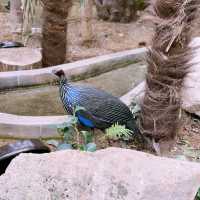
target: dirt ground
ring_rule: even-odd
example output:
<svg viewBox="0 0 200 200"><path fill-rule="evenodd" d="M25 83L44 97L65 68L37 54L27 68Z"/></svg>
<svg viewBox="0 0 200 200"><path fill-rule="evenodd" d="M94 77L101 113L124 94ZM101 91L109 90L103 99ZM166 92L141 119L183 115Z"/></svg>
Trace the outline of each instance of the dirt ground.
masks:
<svg viewBox="0 0 200 200"><path fill-rule="evenodd" d="M96 42L94 43L93 47L89 48L81 46L80 24L78 22L69 25L68 38L68 51L67 55L69 61L73 61L81 59L110 53L130 49L137 48L143 46L149 46L155 29L155 24L148 20L143 20L148 18L146 12L141 12L139 17L137 21L129 24L125 24L105 22L101 21L93 20L93 30L94 28ZM182 120L181 125L178 136L176 140L176 144L172 151L165 154L165 156L174 157L185 160L192 160L199 161L200 155L200 119L196 117L190 115L183 112ZM8 13L0 13L0 41L11 40L16 40L20 41L19 35L13 34L11 31ZM27 45L28 46L36 48L40 48L41 35L40 34L36 35L32 35L29 39ZM119 143L112 143L112 145L130 148L134 148L134 146L128 145L128 146L121 142ZM200 26L197 22L197 26L193 34L195 36L200 36ZM13 141L7 140L0 140L0 146L7 143L11 142ZM110 143L99 143L99 147L105 147L111 145Z"/></svg>
<svg viewBox="0 0 200 200"><path fill-rule="evenodd" d="M142 45L149 45L154 31L154 24L152 23L143 21L139 19L135 22L129 24L113 23L101 21L94 19L92 21L95 41L91 48L85 47L81 45L82 40L81 39L80 26L80 22L74 22L69 24L68 33L68 45L67 60L71 62L72 61L78 60L95 56L126 50L136 48ZM22 41L20 35L14 34L11 31L12 24L9 20L9 14L4 12L5 13L0 13L0 41L10 40L17 41ZM39 48L41 47L41 34L35 34L30 36L26 45L30 47Z"/></svg>

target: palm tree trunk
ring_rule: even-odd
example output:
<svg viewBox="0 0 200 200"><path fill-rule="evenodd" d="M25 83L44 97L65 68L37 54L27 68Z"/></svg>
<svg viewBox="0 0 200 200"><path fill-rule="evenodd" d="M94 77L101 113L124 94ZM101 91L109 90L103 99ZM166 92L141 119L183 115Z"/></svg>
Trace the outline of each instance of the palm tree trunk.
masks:
<svg viewBox="0 0 200 200"><path fill-rule="evenodd" d="M81 5L81 29L82 41L83 45L90 45L93 39L92 20L93 12L93 0L83 0L83 1Z"/></svg>
<svg viewBox="0 0 200 200"><path fill-rule="evenodd" d="M42 36L43 34L42 43L42 63L43 67L52 66L62 64L64 63L66 59L67 33L67 22L66 20L68 15L69 9L71 6L71 0L42 0L44 6L43 15L44 19L43 26L43 31Z"/></svg>
<svg viewBox="0 0 200 200"><path fill-rule="evenodd" d="M194 53L189 46L192 36L191 32L193 29L198 10L200 4L200 0L195 0L189 1L181 0L174 2L175 1L158 0L159 4L156 11L159 16L166 18L156 29L151 48L149 51L147 60L148 64L148 68L146 78L146 88L144 98L141 106L140 127L143 134L152 139L160 145L162 153L162 145L165 150L172 147L176 133L179 127L180 120L181 100L181 91L184 85L184 81L191 66L191 62L190 61ZM165 10L165 15L163 15L163 10Z"/></svg>
<svg viewBox="0 0 200 200"><path fill-rule="evenodd" d="M0 2L0 11L1 13L4 9L3 10L3 6Z"/></svg>

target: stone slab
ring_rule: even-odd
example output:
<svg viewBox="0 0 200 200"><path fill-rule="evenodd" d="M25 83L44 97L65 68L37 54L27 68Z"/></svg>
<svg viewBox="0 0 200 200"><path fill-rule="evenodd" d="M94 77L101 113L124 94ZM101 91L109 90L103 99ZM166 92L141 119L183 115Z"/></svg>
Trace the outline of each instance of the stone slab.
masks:
<svg viewBox="0 0 200 200"><path fill-rule="evenodd" d="M5 174L0 177L0 200L50 200L54 199L59 200L194 200L195 195L200 185L200 164L158 157L148 154L131 150L115 148L109 148L107 149L98 151L94 153L87 153L69 150L40 155L28 154L22 154L13 160L7 169Z"/></svg>
<svg viewBox="0 0 200 200"><path fill-rule="evenodd" d="M14 71L31 69L38 68L41 66L41 60L42 58L41 53L39 50L26 47L22 47L18 48L4 48L0 49L0 72L5 71Z"/></svg>

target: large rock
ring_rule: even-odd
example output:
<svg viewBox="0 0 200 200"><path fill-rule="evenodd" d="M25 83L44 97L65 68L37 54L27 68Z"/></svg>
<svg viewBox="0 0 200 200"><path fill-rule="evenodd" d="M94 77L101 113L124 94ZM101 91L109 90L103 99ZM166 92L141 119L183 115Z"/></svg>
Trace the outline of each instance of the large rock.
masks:
<svg viewBox="0 0 200 200"><path fill-rule="evenodd" d="M122 149L112 148L99 151L95 153L85 153L77 151L63 151L47 154L40 155L26 154L22 154L12 161L5 174L0 177L0 200L66 200L153 200L194 200L195 193L200 185L200 165L198 164L157 157L145 153Z"/></svg>
<svg viewBox="0 0 200 200"><path fill-rule="evenodd" d="M196 37L198 38L194 38L190 45L194 49L194 53L193 57L190 62L192 65L186 78L184 83L184 87L182 91L183 108L189 112L194 113L200 116L200 73L200 37Z"/></svg>

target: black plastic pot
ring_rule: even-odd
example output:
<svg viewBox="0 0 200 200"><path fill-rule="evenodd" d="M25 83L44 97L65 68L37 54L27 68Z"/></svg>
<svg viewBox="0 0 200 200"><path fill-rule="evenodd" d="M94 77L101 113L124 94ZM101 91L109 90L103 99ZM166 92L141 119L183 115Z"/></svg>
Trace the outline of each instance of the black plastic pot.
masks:
<svg viewBox="0 0 200 200"><path fill-rule="evenodd" d="M24 45L23 44L19 42L10 41L6 41L4 42L0 42L0 48L11 48L24 47Z"/></svg>
<svg viewBox="0 0 200 200"><path fill-rule="evenodd" d="M21 140L15 143L13 143L0 147L0 175L2 175L3 174L10 163L12 159L19 155L21 153L37 153L35 154L49 153L50 151L49 147L48 147L41 142L40 140L33 139L31 140Z"/></svg>

